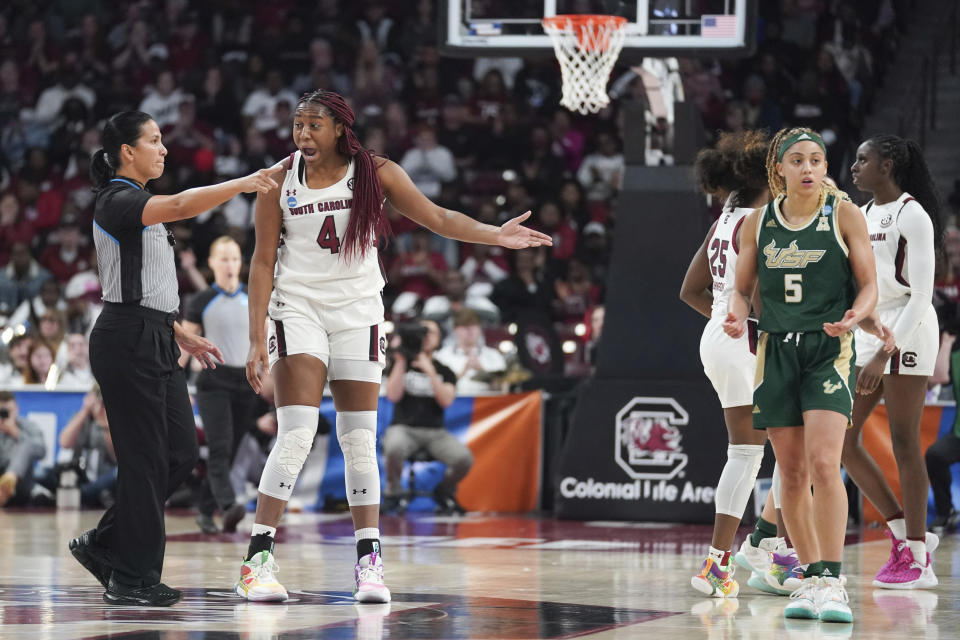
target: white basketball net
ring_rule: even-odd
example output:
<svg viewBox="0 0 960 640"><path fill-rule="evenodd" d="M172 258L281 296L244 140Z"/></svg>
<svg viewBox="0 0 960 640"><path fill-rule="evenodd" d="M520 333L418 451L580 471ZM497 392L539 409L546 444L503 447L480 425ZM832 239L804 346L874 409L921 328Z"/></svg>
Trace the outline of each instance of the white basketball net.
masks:
<svg viewBox="0 0 960 640"><path fill-rule="evenodd" d="M625 38L624 20L609 16L593 16L589 19L573 21L580 16L557 16L543 20L543 28L551 38L562 72L562 97L560 104L572 111L577 111L584 115L598 112L609 104L606 87L609 77L623 46Z"/></svg>

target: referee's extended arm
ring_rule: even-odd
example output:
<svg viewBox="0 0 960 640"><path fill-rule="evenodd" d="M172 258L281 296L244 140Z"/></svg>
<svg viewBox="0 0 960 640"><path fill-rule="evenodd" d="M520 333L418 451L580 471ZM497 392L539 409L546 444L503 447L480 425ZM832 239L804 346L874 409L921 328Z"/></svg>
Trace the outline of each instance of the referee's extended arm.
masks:
<svg viewBox="0 0 960 640"><path fill-rule="evenodd" d="M194 217L221 204L232 197L240 193L256 192L265 193L278 186L271 176L283 171L283 167L279 165L266 169L262 169L250 175L213 185L189 189L177 194L167 196L155 195L148 200L143 210L142 221L144 227L159 223L178 221Z"/></svg>

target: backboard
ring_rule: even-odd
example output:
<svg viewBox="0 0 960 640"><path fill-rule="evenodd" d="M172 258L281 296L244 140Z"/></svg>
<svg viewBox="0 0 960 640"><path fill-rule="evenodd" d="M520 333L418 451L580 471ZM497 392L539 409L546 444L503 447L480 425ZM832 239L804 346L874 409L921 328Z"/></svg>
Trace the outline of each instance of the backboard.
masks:
<svg viewBox="0 0 960 640"><path fill-rule="evenodd" d="M623 16L627 19L627 35L621 58L632 62L642 57L699 56L743 56L751 53L755 40L756 16L756 0L441 0L439 20L441 51L445 55L470 57L483 56L488 57L553 55L553 45L540 24L544 17L563 14L603 14Z"/></svg>

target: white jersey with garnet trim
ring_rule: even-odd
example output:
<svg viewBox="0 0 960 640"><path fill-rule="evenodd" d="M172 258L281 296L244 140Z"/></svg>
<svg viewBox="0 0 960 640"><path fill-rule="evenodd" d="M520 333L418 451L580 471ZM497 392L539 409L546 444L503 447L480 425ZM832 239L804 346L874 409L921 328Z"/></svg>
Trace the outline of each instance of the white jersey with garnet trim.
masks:
<svg viewBox="0 0 960 640"><path fill-rule="evenodd" d="M728 203L723 209L707 245L707 255L713 280L713 300L711 317L723 319L727 316L729 300L735 287L735 276L739 250L737 235L746 215L754 210L749 208L731 208Z"/></svg>
<svg viewBox="0 0 960 640"><path fill-rule="evenodd" d="M898 199L879 206L872 201L862 207L875 256L879 294L878 305L884 307L895 306L897 301L904 305L913 288L911 284L924 288L925 280L932 280L935 263L932 222L922 206L908 193L904 192ZM924 273L911 273L912 269Z"/></svg>
<svg viewBox="0 0 960 640"><path fill-rule="evenodd" d="M292 164L281 186L280 203L282 214L282 226L274 282L274 297L296 296L334 304L376 295L385 285L374 237L369 240L371 244L362 260L357 254L348 262L344 256L346 231L352 211L354 180L354 163L352 159L341 181L322 189L311 189L302 184L300 171L301 152L292 154Z"/></svg>

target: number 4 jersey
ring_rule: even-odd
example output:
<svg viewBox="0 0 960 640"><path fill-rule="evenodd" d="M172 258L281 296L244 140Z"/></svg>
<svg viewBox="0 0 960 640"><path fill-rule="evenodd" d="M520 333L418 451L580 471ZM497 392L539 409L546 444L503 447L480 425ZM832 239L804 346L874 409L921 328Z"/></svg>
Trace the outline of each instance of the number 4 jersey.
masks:
<svg viewBox="0 0 960 640"><path fill-rule="evenodd" d="M352 210L355 163L351 160L342 179L330 186L322 189L310 189L305 184L305 164L298 150L293 155L291 170L287 171L281 190L282 229L274 280L273 304L282 303L293 296L338 306L344 303L379 294L385 285L374 237L370 239L370 245L364 257L355 254L348 263L344 255L346 232Z"/></svg>
<svg viewBox="0 0 960 640"><path fill-rule="evenodd" d="M760 330L776 334L822 331L822 323L840 321L853 302L855 289L846 246L839 229L839 204L834 196L829 195L822 208L803 225L790 225L780 211L785 196L780 196L765 207L757 225L757 250L758 282L763 306L759 324Z"/></svg>

